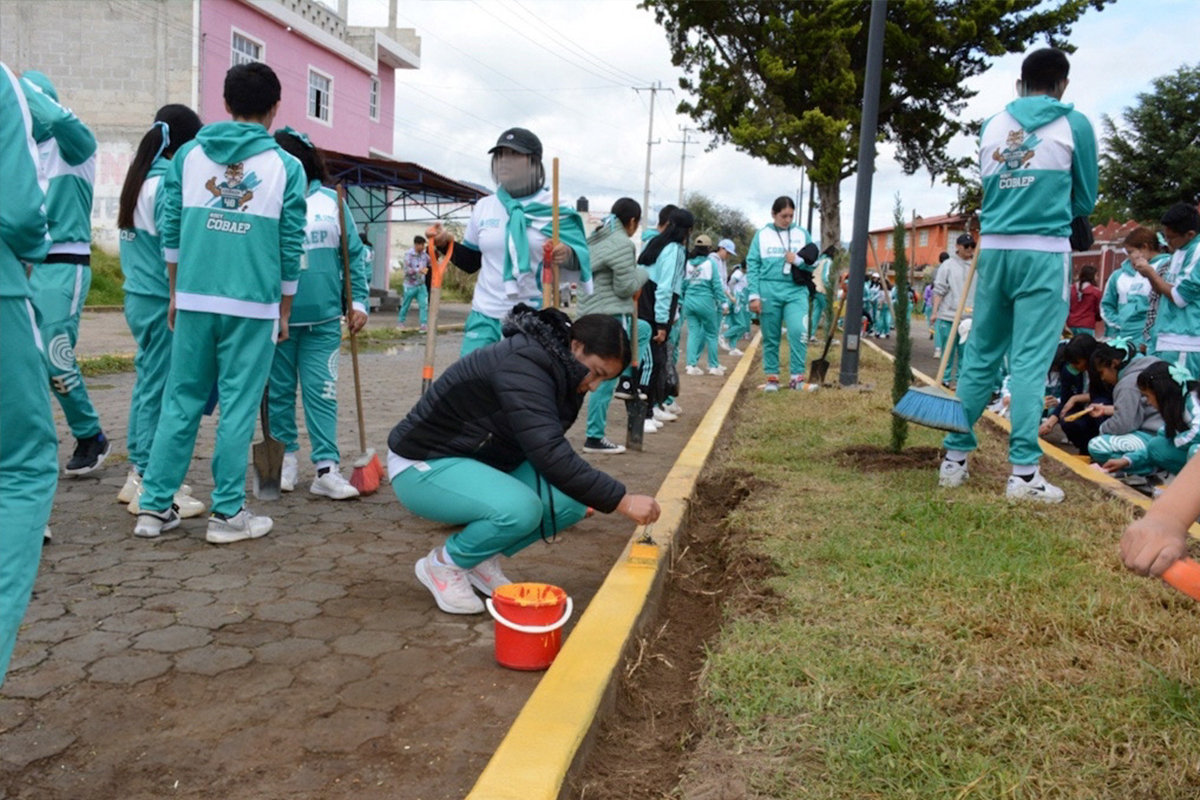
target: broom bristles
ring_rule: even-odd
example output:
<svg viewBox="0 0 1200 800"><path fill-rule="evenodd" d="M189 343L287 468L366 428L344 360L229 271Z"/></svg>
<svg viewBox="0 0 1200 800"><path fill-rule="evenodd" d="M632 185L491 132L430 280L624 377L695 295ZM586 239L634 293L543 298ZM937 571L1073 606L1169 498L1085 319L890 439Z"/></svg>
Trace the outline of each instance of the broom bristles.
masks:
<svg viewBox="0 0 1200 800"><path fill-rule="evenodd" d="M966 433L970 430L961 401L938 388L924 387L909 389L892 410L893 414L907 421L923 426L946 431Z"/></svg>
<svg viewBox="0 0 1200 800"><path fill-rule="evenodd" d="M385 473L384 469L373 449L369 449L354 461L353 468L349 481L359 492L363 496L374 493L378 488Z"/></svg>

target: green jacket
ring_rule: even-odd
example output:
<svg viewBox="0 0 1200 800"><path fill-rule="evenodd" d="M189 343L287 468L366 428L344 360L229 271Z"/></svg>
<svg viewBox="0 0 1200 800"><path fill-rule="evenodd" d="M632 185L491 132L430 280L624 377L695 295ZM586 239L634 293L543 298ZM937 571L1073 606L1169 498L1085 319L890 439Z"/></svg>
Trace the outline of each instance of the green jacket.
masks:
<svg viewBox="0 0 1200 800"><path fill-rule="evenodd" d="M590 254L594 289L593 293L582 298L579 304L579 313L584 314L635 314L632 299L635 293L649 278L645 269L636 264L636 246L615 217L607 217L588 239L588 249Z"/></svg>
<svg viewBox="0 0 1200 800"><path fill-rule="evenodd" d="M31 135L31 120L28 108L16 78L6 65L0 63L0 178L3 182L3 194L0 203L0 297L29 297L30 291L23 262L42 262L50 245L43 190L38 182L36 146Z"/></svg>

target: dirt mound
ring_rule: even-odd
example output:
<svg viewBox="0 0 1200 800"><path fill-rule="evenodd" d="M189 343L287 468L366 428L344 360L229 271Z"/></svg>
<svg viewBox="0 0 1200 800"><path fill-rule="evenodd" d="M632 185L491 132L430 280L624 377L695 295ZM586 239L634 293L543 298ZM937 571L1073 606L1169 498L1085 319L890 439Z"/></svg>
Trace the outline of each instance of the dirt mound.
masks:
<svg viewBox="0 0 1200 800"><path fill-rule="evenodd" d="M698 484L687 527L676 539L676 551L658 611L620 669L615 709L602 724L583 770L571 781L565 796L582 800L666 797L679 783L681 767L695 733L694 706L707 643L718 633L725 609L773 614L783 600L764 583L779 570L767 559L744 554L737 544L745 535L727 527L726 518L747 497L765 484L744 471L724 471L705 476Z"/></svg>
<svg viewBox="0 0 1200 800"><path fill-rule="evenodd" d="M872 445L853 445L835 453L844 464L868 472L891 471L903 469L927 467L937 467L940 460L940 452L938 448L930 447L919 447L907 448L898 453Z"/></svg>

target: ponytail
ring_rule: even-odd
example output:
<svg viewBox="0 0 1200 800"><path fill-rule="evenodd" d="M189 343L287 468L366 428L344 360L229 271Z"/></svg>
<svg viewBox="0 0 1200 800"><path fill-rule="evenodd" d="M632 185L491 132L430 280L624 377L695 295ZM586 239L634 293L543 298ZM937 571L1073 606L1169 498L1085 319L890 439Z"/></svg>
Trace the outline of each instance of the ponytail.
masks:
<svg viewBox="0 0 1200 800"><path fill-rule="evenodd" d="M129 168L120 195L117 221L118 229L134 228L134 214L140 193L148 172L159 157L171 158L180 147L195 138L202 125L198 116L189 107L178 104L169 104L159 109L153 125L140 141Z"/></svg>

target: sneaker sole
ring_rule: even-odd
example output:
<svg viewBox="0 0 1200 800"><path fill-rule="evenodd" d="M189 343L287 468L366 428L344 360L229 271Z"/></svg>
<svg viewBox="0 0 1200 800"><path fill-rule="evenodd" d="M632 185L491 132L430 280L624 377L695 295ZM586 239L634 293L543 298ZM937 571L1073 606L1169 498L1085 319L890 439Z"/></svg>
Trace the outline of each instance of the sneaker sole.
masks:
<svg viewBox="0 0 1200 800"><path fill-rule="evenodd" d="M1048 505L1061 503L1065 500L1065 496L1061 497L1053 497L1040 494L1027 493L1011 494L1006 491L1006 500L1013 502L1034 502Z"/></svg>
<svg viewBox="0 0 1200 800"><path fill-rule="evenodd" d="M441 595L436 589L432 577L428 574L427 557L418 560L414 568L415 576L431 593L439 609L446 613L464 615L481 614L487 609L481 601L478 608L470 610L455 608L444 604ZM468 572L468 581L470 581L470 576Z"/></svg>
<svg viewBox="0 0 1200 800"><path fill-rule="evenodd" d="M612 454L614 455L623 453L626 451L626 447L604 448L594 448L585 446L583 448L583 452L597 454Z"/></svg>
<svg viewBox="0 0 1200 800"><path fill-rule="evenodd" d="M260 538L270 533L273 528L273 520L271 526L261 533L256 535L248 531L244 532L224 531L215 531L210 528L206 532L206 542L213 544L228 544L253 539Z"/></svg>
<svg viewBox="0 0 1200 800"><path fill-rule="evenodd" d="M74 470L64 467L64 474L71 476L78 476L87 474L100 468L108 456L111 452L111 442L107 442L105 450L97 457L97 461L93 464L89 466L75 469Z"/></svg>
<svg viewBox="0 0 1200 800"><path fill-rule="evenodd" d="M169 531L179 527L181 521L178 516L164 523L161 528L154 530L143 528L139 525L135 526L134 535L140 538L157 538L161 533Z"/></svg>
<svg viewBox="0 0 1200 800"><path fill-rule="evenodd" d="M329 498L338 501L359 498L360 494L357 490L353 490L353 494L349 494L342 496L333 493L323 489L319 489L314 486L310 485L309 489L309 493L315 496L320 496Z"/></svg>

